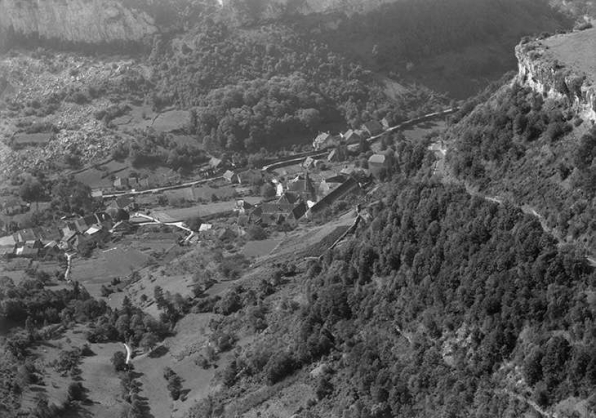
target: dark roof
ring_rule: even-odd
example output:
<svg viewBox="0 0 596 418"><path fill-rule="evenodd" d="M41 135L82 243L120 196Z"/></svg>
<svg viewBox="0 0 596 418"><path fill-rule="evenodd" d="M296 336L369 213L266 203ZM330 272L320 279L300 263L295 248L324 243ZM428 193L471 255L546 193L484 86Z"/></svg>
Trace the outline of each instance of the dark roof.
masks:
<svg viewBox="0 0 596 418"><path fill-rule="evenodd" d="M301 202L300 204L295 207L292 211L292 215L293 214L295 219L297 220L301 218L307 212L308 208L308 207L305 202Z"/></svg>
<svg viewBox="0 0 596 418"><path fill-rule="evenodd" d="M98 221L102 223L105 222L110 222L112 219L111 215L109 213L103 212L96 212L95 215Z"/></svg>
<svg viewBox="0 0 596 418"><path fill-rule="evenodd" d="M83 218L84 221L87 226L91 226L98 223L98 221L95 215L88 215Z"/></svg>
<svg viewBox="0 0 596 418"><path fill-rule="evenodd" d="M300 176L298 179L292 180L288 183L288 190L292 192L300 193L301 194L306 193L310 195L309 197L315 195L315 191L314 186L307 173L304 177Z"/></svg>
<svg viewBox="0 0 596 418"><path fill-rule="evenodd" d="M16 232L14 236L16 241L18 242L35 241L38 239L37 235L34 230L29 228L30 229L23 229Z"/></svg>
<svg viewBox="0 0 596 418"><path fill-rule="evenodd" d="M295 204L300 198L300 196L294 193L287 191L277 200L277 203L288 204Z"/></svg>
<svg viewBox="0 0 596 418"><path fill-rule="evenodd" d="M268 214L281 213L289 213L293 210L294 206L293 204L285 203L264 203L259 207L262 209L262 213Z"/></svg>
<svg viewBox="0 0 596 418"><path fill-rule="evenodd" d="M365 123L364 123L362 127L372 135L374 135L383 131L383 127L382 127L381 123L376 120L372 120Z"/></svg>
<svg viewBox="0 0 596 418"><path fill-rule="evenodd" d="M134 203L134 199L132 197L126 196L119 196L115 201L117 207L122 209L125 208L133 203Z"/></svg>
<svg viewBox="0 0 596 418"><path fill-rule="evenodd" d="M344 135L344 140L349 144L353 143L357 143L361 140L361 136L356 132L354 130L350 129Z"/></svg>

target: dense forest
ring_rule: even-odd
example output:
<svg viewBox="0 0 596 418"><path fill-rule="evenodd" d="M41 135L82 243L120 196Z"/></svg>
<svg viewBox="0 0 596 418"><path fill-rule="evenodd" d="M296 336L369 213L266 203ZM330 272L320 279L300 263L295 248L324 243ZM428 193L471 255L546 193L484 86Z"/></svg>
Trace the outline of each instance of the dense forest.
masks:
<svg viewBox="0 0 596 418"><path fill-rule="evenodd" d="M219 416L226 396L238 396L255 378L272 386L299 370L322 361L326 371L317 379L317 400L305 416L327 416L330 411L337 415L359 417L432 416L515 416L529 407L516 399L516 395L546 408L570 396L589 397L596 383L596 368L593 293L595 278L593 270L573 247L560 247L533 216L523 214L520 210L471 196L461 188L432 182L395 179L385 202L376 208L372 223L358 232L358 236L312 265L299 285L305 289L307 303L282 312L265 315L271 331L248 349L239 351L221 375L230 390L197 405L190 417ZM267 311L267 304L258 303L259 309ZM245 307L249 317L255 308ZM234 415L228 407L226 415Z"/></svg>
<svg viewBox="0 0 596 418"><path fill-rule="evenodd" d="M202 24L180 42L169 44L165 41L156 43L152 55L157 71L154 77L156 89L151 98L156 107L174 104L184 108L192 107L194 116L190 129L209 144L215 144L227 149L255 151L262 147L275 144L282 137L301 136L309 138L318 130L343 128L347 125L356 127L372 118L379 119L387 115L396 120L406 117L411 110L428 111L447 101L420 86L393 100L387 97L384 86L367 68L349 62L322 42L317 42L307 35L280 24L272 24L253 29L240 29L206 18Z"/></svg>
<svg viewBox="0 0 596 418"><path fill-rule="evenodd" d="M596 244L594 217L596 210L592 202L596 192L593 181L596 170L593 165L596 137L594 130L562 102L545 99L540 95L514 82L498 91L490 100L478 106L448 133L448 140L454 140L455 149L448 156L454 175L479 188L483 193L510 199L520 205L528 205L537 211L562 239L577 240L584 243L587 250L592 252ZM468 112L472 108L464 106Z"/></svg>

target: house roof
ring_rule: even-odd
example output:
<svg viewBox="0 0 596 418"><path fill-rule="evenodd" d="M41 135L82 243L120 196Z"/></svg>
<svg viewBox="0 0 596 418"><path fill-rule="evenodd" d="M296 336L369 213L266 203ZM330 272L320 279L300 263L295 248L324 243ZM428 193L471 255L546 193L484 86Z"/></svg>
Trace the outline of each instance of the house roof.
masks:
<svg viewBox="0 0 596 418"><path fill-rule="evenodd" d="M262 212L266 214L283 213L289 213L293 210L294 206L293 204L287 203L263 203L260 207L262 208Z"/></svg>
<svg viewBox="0 0 596 418"><path fill-rule="evenodd" d="M227 170L223 175L223 176L226 180L231 181L236 174L232 171L231 170Z"/></svg>
<svg viewBox="0 0 596 418"><path fill-rule="evenodd" d="M209 162L209 165L214 168L218 167L222 162L222 160L214 157L212 157Z"/></svg>
<svg viewBox="0 0 596 418"><path fill-rule="evenodd" d="M363 124L362 127L372 135L376 133L380 133L383 129L383 128L380 122L376 120L372 120Z"/></svg>
<svg viewBox="0 0 596 418"><path fill-rule="evenodd" d="M21 255L19 256L37 255L40 249L27 246L23 246L21 247L17 247L15 254L18 256Z"/></svg>
<svg viewBox="0 0 596 418"><path fill-rule="evenodd" d="M14 247L15 244L16 246L16 241L14 236L12 235L7 235L9 236L0 237L0 247L7 247L9 246Z"/></svg>
<svg viewBox="0 0 596 418"><path fill-rule="evenodd" d="M315 190L311 180L307 172L304 177L302 176L298 176L294 179L288 182L288 190L292 192L301 193L307 193L314 194Z"/></svg>
<svg viewBox="0 0 596 418"><path fill-rule="evenodd" d="M300 196L296 194L289 191L284 192L277 201L278 204L295 204L300 198Z"/></svg>
<svg viewBox="0 0 596 418"><path fill-rule="evenodd" d="M293 217L297 220L301 218L307 212L308 208L308 207L305 202L301 202L300 204L295 207L292 211Z"/></svg>
<svg viewBox="0 0 596 418"><path fill-rule="evenodd" d="M132 197L128 196L121 196L115 199L115 204L116 204L118 208L122 209L134 203L134 199Z"/></svg>
<svg viewBox="0 0 596 418"><path fill-rule="evenodd" d="M332 136L328 133L325 132L321 133L315 138L315 142L323 142L331 137Z"/></svg>
<svg viewBox="0 0 596 418"><path fill-rule="evenodd" d="M14 234L14 238L15 238L17 242L26 242L35 241L38 239L37 235L33 229L23 229L18 231Z"/></svg>
<svg viewBox="0 0 596 418"><path fill-rule="evenodd" d="M198 233L199 232L204 232L208 231L212 229L213 225L208 223L204 223L200 225Z"/></svg>
<svg viewBox="0 0 596 418"><path fill-rule="evenodd" d="M93 235L101 231L102 229L102 227L100 226L92 226L84 232L86 233L84 234L91 236L89 235Z"/></svg>
<svg viewBox="0 0 596 418"><path fill-rule="evenodd" d="M351 129L344 134L344 138L345 142L349 144L352 143L356 143L360 141L361 140L361 136L355 131Z"/></svg>
<svg viewBox="0 0 596 418"><path fill-rule="evenodd" d="M235 204L236 209L249 209L253 207L254 206L242 199L236 201L236 206Z"/></svg>
<svg viewBox="0 0 596 418"><path fill-rule="evenodd" d="M375 154L371 156L368 161L369 164L385 164L386 160L386 156L382 154Z"/></svg>

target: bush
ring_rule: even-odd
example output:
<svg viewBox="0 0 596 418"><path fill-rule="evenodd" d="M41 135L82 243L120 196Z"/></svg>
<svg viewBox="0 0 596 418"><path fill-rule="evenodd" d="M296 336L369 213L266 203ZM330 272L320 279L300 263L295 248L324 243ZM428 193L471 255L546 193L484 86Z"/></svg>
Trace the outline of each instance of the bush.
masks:
<svg viewBox="0 0 596 418"><path fill-rule="evenodd" d="M274 355L270 358L264 370L266 381L267 379L268 384L274 384L282 380L289 375L296 369L298 365L291 355L285 352L281 352Z"/></svg>
<svg viewBox="0 0 596 418"><path fill-rule="evenodd" d="M251 226L247 228L246 233L247 231L247 235L250 240L262 240L267 239L268 235L266 230L259 225L251 225Z"/></svg>
<svg viewBox="0 0 596 418"><path fill-rule="evenodd" d="M116 371L122 371L126 369L126 356L123 351L118 351L116 352L115 352L111 359L111 361Z"/></svg>

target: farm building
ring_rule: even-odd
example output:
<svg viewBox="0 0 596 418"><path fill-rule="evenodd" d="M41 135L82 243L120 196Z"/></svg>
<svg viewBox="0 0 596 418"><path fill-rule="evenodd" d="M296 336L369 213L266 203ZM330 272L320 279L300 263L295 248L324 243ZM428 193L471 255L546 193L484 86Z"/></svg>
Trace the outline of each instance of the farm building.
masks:
<svg viewBox="0 0 596 418"><path fill-rule="evenodd" d="M24 245L22 246L18 246L15 251L15 255L18 257L31 258L35 258L38 256L39 252L39 247L36 247L28 245Z"/></svg>
<svg viewBox="0 0 596 418"><path fill-rule="evenodd" d="M37 235L33 229L29 228L30 229L23 229L18 231L13 234L14 239L18 245L33 245L39 241L39 239Z"/></svg>
<svg viewBox="0 0 596 418"><path fill-rule="evenodd" d="M328 163L329 162L338 162L345 161L347 157L347 147L343 146L338 146L330 152L327 158Z"/></svg>
<svg viewBox="0 0 596 418"><path fill-rule="evenodd" d="M366 132L368 135L373 136L377 135L383 132L383 127L380 122L375 120L372 120L367 122L362 125L362 130Z"/></svg>
<svg viewBox="0 0 596 418"><path fill-rule="evenodd" d="M117 209L121 209L129 211L134 210L135 210L135 203L134 198L127 196L120 196L113 201L108 205L108 209L112 208Z"/></svg>
<svg viewBox="0 0 596 418"><path fill-rule="evenodd" d="M114 180L113 184L116 189L125 189L129 188L129 183L128 178L124 178L118 177Z"/></svg>
<svg viewBox="0 0 596 418"><path fill-rule="evenodd" d="M368 167L369 171L374 177L378 179L387 174L387 173L390 168L390 162L389 158L385 155L381 154L374 154L369 158L368 163Z"/></svg>
<svg viewBox="0 0 596 418"><path fill-rule="evenodd" d="M0 237L0 257L6 256L7 255L14 254L15 248L17 243L13 236L11 235L7 235L9 236Z"/></svg>
<svg viewBox="0 0 596 418"><path fill-rule="evenodd" d="M237 174L230 170L228 170L223 174L223 178L230 183L241 183L240 178Z"/></svg>
<svg viewBox="0 0 596 418"><path fill-rule="evenodd" d="M246 210L252 209L253 205L249 203L242 199L241 200L237 200L234 207L234 211L238 213L239 214L244 214L248 211Z"/></svg>
<svg viewBox="0 0 596 418"><path fill-rule="evenodd" d="M348 145L361 143L360 142L362 138L362 132L360 131L356 131L351 129L349 130L343 134L344 143Z"/></svg>
<svg viewBox="0 0 596 418"><path fill-rule="evenodd" d="M303 161L302 166L303 168L308 170L309 169L314 168L315 163L315 159L309 156Z"/></svg>
<svg viewBox="0 0 596 418"><path fill-rule="evenodd" d="M223 167L223 161L220 159L213 157L212 157L209 162L209 164L210 168L215 170L219 169Z"/></svg>

